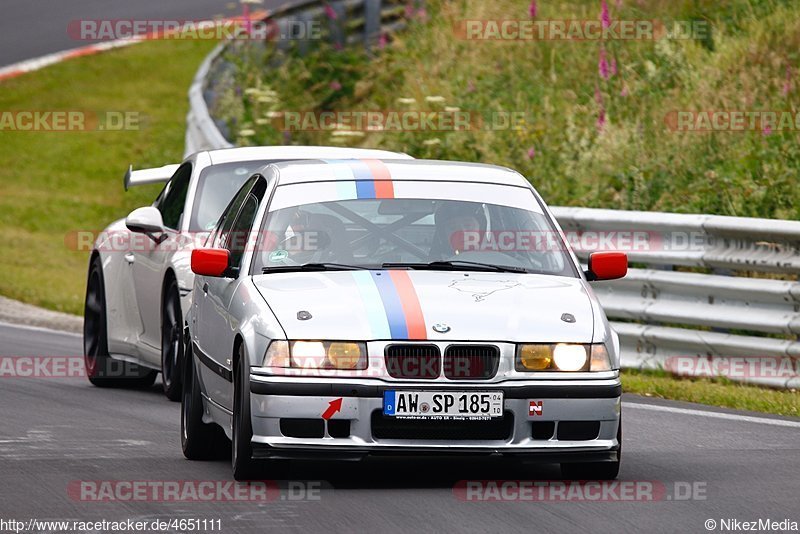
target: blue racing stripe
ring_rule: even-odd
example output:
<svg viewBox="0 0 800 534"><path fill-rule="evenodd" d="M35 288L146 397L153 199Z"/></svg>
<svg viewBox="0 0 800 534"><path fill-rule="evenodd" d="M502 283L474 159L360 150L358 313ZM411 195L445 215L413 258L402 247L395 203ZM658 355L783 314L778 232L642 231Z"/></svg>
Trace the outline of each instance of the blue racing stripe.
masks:
<svg viewBox="0 0 800 534"><path fill-rule="evenodd" d="M408 329L405 315L398 292L390 276L386 273L370 272L380 295L389 325L392 339L408 339Z"/></svg>
<svg viewBox="0 0 800 534"><path fill-rule="evenodd" d="M376 193L374 181L370 180L368 181L356 181L356 187L358 199L376 199Z"/></svg>
<svg viewBox="0 0 800 534"><path fill-rule="evenodd" d="M374 182L375 178L369 166L364 162L360 160L350 160L349 163L350 169L355 179L359 199L375 199L377 196Z"/></svg>
<svg viewBox="0 0 800 534"><path fill-rule="evenodd" d="M347 162L353 175L356 180L372 181L376 180L369 166L364 161L358 160L350 160Z"/></svg>
<svg viewBox="0 0 800 534"><path fill-rule="evenodd" d="M372 279L369 272L365 271L356 271L352 273L355 281L365 309L372 334L374 339L385 340L391 338L391 333L381 298L375 283Z"/></svg>
<svg viewBox="0 0 800 534"><path fill-rule="evenodd" d="M324 162L331 165L337 181L344 182L337 185L337 190L343 200L348 199L375 199L377 196L374 180L374 176L369 166L364 162L360 160L347 160L325 159Z"/></svg>

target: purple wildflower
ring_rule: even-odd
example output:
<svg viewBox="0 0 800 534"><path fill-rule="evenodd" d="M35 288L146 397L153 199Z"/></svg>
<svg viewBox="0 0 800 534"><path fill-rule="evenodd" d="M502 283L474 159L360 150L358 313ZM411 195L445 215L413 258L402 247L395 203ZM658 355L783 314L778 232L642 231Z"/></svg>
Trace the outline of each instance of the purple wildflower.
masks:
<svg viewBox="0 0 800 534"><path fill-rule="evenodd" d="M331 20L337 20L338 16L336 12L330 4L326 3L324 9L326 16Z"/></svg>
<svg viewBox="0 0 800 534"><path fill-rule="evenodd" d="M535 147L531 147L527 152L527 155L529 159L533 160L536 156L536 151Z"/></svg>
<svg viewBox="0 0 800 534"><path fill-rule="evenodd" d="M378 46L380 50L381 49L385 48L388 44L388 37L386 33L382 33L379 38Z"/></svg>
<svg viewBox="0 0 800 534"><path fill-rule="evenodd" d="M340 82L338 81L332 81L330 84L330 88L334 91L340 91L342 88L342 86Z"/></svg>
<svg viewBox="0 0 800 534"><path fill-rule="evenodd" d="M534 19L536 18L538 13L538 9L537 0L532 0L529 6L528 12L530 17L530 18Z"/></svg>
<svg viewBox="0 0 800 534"><path fill-rule="evenodd" d="M597 121L596 126L599 133L603 133L606 122L606 111L604 107L601 107L599 112Z"/></svg>
<svg viewBox="0 0 800 534"><path fill-rule="evenodd" d="M605 80L609 80L609 66L606 52L605 47L601 45L599 56L598 68L600 76Z"/></svg>
<svg viewBox="0 0 800 534"><path fill-rule="evenodd" d="M601 18L602 24L604 29L610 27L611 21L608 5L606 0L601 0Z"/></svg>

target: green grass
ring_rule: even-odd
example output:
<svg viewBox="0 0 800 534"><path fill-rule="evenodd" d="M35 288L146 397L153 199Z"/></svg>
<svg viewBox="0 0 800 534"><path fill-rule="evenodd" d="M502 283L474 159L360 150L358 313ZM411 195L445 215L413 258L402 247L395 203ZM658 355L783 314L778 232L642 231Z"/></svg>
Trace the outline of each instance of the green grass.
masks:
<svg viewBox="0 0 800 534"><path fill-rule="evenodd" d="M77 231L99 231L112 221L126 216L133 208L151 203L159 191L158 185L138 188L125 193L122 186L122 177L129 164L141 168L181 161L183 153L188 88L199 64L215 43L173 40L150 42L90 57L76 59L0 83L0 110L23 111L77 110L97 113L116 111L141 113L139 131L101 132L32 132L0 131L0 233L3 237L4 251L0 258L0 294L44 307L75 314L82 314L88 252L70 250L68 235Z"/></svg>
<svg viewBox="0 0 800 534"><path fill-rule="evenodd" d="M694 378L676 378L664 372L627 370L622 373L623 392L659 398L684 401L709 405L789 416L800 417L800 395L795 391L772 390L754 386L739 384L720 379Z"/></svg>
<svg viewBox="0 0 800 534"><path fill-rule="evenodd" d="M330 132L297 132L291 137L294 143L348 143L408 152L415 156L495 163L516 168L530 178L550 204L560 205L702 213L794 219L800 217L800 188L796 187L800 155L799 132L676 133L666 128L665 117L675 110L799 110L800 104L800 3L788 0L649 0L645 2L609 2L613 19L703 20L710 22L711 38L702 40L616 41L605 44L608 62L616 60L619 72L606 80L599 75L599 42L512 42L466 41L454 37L453 26L463 19L526 19L529 2L520 0L456 0L444 2L433 0L428 3L428 24L414 23L374 60L357 51L325 49L304 59L290 56L280 69L264 68L264 59L256 53L239 60L243 68L218 114L226 117L242 143L282 142L283 136L265 114L283 111L441 109L448 105L489 117L493 112L526 113L522 129L501 131L369 133L363 137L336 137ZM559 2L539 2L539 20L599 19L599 0L575 0ZM601 110L605 110L606 125L599 131L597 125ZM429 96L442 96L445 102L427 102ZM409 106L398 98L415 99Z"/></svg>

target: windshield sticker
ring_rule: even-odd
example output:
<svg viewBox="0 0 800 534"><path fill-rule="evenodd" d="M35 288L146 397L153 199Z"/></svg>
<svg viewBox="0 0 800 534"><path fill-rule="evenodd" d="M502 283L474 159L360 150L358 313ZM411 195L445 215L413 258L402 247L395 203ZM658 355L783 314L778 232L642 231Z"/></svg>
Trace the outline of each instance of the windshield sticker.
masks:
<svg viewBox="0 0 800 534"><path fill-rule="evenodd" d="M288 251L284 250L277 250L270 253L269 257L269 261L274 263L283 261L287 259L289 255Z"/></svg>

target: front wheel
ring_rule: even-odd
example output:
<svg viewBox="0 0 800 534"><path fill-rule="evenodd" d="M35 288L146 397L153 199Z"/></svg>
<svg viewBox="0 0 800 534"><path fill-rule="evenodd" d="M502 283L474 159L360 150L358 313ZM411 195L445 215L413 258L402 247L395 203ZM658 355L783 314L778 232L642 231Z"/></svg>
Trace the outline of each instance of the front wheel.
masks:
<svg viewBox="0 0 800 534"><path fill-rule="evenodd" d="M162 380L163 390L167 398L172 401L181 401L182 377L182 368L184 357L184 347L180 299L177 281L173 277L165 287L162 315L161 358Z"/></svg>
<svg viewBox="0 0 800 534"><path fill-rule="evenodd" d="M238 350L238 360L234 368L234 404L232 430L232 466L234 478L239 481L253 480L256 476L256 463L252 458L252 427L249 390L249 375L245 352L241 344Z"/></svg>
<svg viewBox="0 0 800 534"><path fill-rule="evenodd" d="M221 428L216 425L203 422L203 406L199 381L195 369L190 347L187 348L184 366L183 387L181 399L181 443L184 456L191 460L210 460L219 458L226 447L227 439Z"/></svg>

